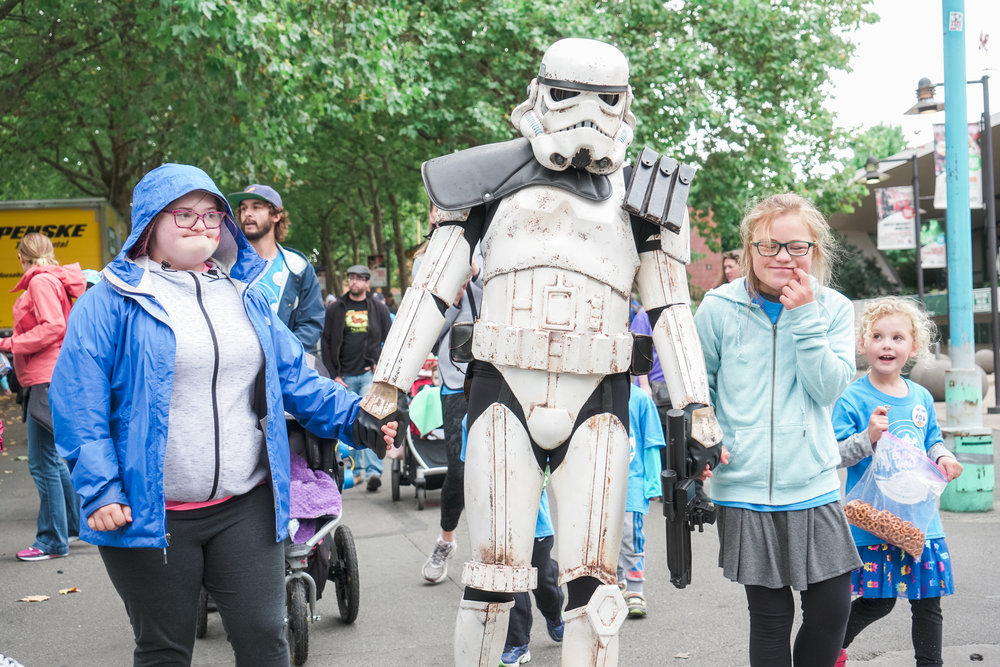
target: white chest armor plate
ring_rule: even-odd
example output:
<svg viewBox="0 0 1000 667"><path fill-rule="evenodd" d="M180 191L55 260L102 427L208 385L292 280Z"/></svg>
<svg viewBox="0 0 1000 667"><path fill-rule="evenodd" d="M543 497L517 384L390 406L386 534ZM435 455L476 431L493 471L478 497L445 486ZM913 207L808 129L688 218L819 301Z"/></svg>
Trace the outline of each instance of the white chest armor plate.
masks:
<svg viewBox="0 0 1000 667"><path fill-rule="evenodd" d="M613 196L604 202L593 202L555 188L534 185L503 199L481 242L484 261L484 291L480 318L476 325L473 343L474 357L497 366L524 409L533 438L542 446L556 446L568 437L579 408L605 375L627 371L631 360L632 338L628 330L630 297L639 262L628 216L620 207L625 188L621 171L612 175Z"/></svg>

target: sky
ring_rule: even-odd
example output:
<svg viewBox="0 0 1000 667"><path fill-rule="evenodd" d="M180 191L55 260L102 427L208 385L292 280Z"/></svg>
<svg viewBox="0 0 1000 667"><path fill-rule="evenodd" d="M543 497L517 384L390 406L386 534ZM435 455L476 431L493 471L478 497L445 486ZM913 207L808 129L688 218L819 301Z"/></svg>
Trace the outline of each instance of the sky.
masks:
<svg viewBox="0 0 1000 667"><path fill-rule="evenodd" d="M903 113L916 102L916 89L919 78L928 77L935 83L944 82L942 0L875 0L872 8L881 18L878 23L863 26L852 39L858 46L852 61L853 72L839 73L833 77L833 88L829 108L837 112L840 125L848 128L858 126L868 127L880 124L901 126L909 146L920 146L932 141L932 123L944 123L944 113L908 117ZM984 74L989 74L990 110L995 117L1000 111L1000 0L965 0L966 80L977 80ZM981 85L967 85L967 117L974 122L983 111L983 94ZM981 32L989 35L986 51L979 47ZM935 88L935 99L944 100L943 87Z"/></svg>

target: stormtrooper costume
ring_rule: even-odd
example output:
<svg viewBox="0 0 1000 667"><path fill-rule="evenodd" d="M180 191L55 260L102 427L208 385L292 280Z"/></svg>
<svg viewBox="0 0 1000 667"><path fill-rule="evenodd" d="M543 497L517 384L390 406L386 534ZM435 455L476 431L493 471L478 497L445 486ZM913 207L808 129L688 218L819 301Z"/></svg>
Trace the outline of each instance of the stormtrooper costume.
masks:
<svg viewBox="0 0 1000 667"><path fill-rule="evenodd" d="M711 409L703 359L690 310L685 267L690 257L685 186L667 192L668 215L661 208L642 216L649 199L663 201L663 191L635 191L637 216L623 210L631 196L622 167L635 125L627 60L617 48L594 40L564 39L548 48L525 101L510 116L523 138L466 150L424 163L423 174L437 228L383 348L373 386L361 406L375 416L389 418L395 412L397 390L409 388L440 330L444 310L470 275L470 256L479 242L483 258L483 298L479 319L452 340L455 356L472 358L465 479L466 506L473 556L461 575L465 589L455 628L455 665L493 667L500 662L514 592L533 589L537 574L530 564L536 515L546 466L550 468L550 493L558 507L556 531L561 581L568 590L562 665L617 665L618 631L628 611L615 578L628 479L628 401L634 342L629 326L629 302L634 282L654 324L653 337L675 407L688 407L693 419L689 447L698 466L717 461L721 433ZM684 171L647 149L632 172Z"/></svg>

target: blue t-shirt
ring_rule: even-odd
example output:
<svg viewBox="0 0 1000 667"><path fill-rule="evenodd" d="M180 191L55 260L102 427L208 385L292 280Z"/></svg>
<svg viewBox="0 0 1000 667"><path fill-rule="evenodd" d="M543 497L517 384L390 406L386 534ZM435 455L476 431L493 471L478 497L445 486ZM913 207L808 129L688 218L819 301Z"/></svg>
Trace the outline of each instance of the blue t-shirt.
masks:
<svg viewBox="0 0 1000 667"><path fill-rule="evenodd" d="M869 420L876 407L888 405L889 433L900 439L926 451L934 445L943 442L943 436L937 421L932 396L925 388L904 378L908 391L907 395L902 397L891 396L876 389L867 375L851 383L835 404L832 420L836 438L842 440L868 429ZM850 492L871 464L871 456L847 468L846 491ZM852 525L851 531L857 546L864 546L885 543L883 539ZM944 533L939 514L936 513L926 533L928 539L943 538Z"/></svg>
<svg viewBox="0 0 1000 667"><path fill-rule="evenodd" d="M284 260L282 252L279 251L277 256L269 262L266 270L254 286L266 296L273 312L277 313L279 306L281 295L288 278L289 270Z"/></svg>
<svg viewBox="0 0 1000 667"><path fill-rule="evenodd" d="M655 405L647 393L634 385L630 385L629 412L629 424L630 456L626 511L648 514L650 498L662 496L660 474L662 469L661 450L665 445L662 425Z"/></svg>

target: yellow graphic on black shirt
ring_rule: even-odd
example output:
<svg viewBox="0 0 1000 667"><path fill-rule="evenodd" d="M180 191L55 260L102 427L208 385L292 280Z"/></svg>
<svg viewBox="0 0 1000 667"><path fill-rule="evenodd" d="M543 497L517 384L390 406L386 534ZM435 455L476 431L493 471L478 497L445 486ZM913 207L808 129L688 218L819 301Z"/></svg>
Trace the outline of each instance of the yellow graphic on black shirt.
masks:
<svg viewBox="0 0 1000 667"><path fill-rule="evenodd" d="M351 333L364 333L368 331L369 325L369 315L367 310L348 310L346 316L345 329Z"/></svg>

